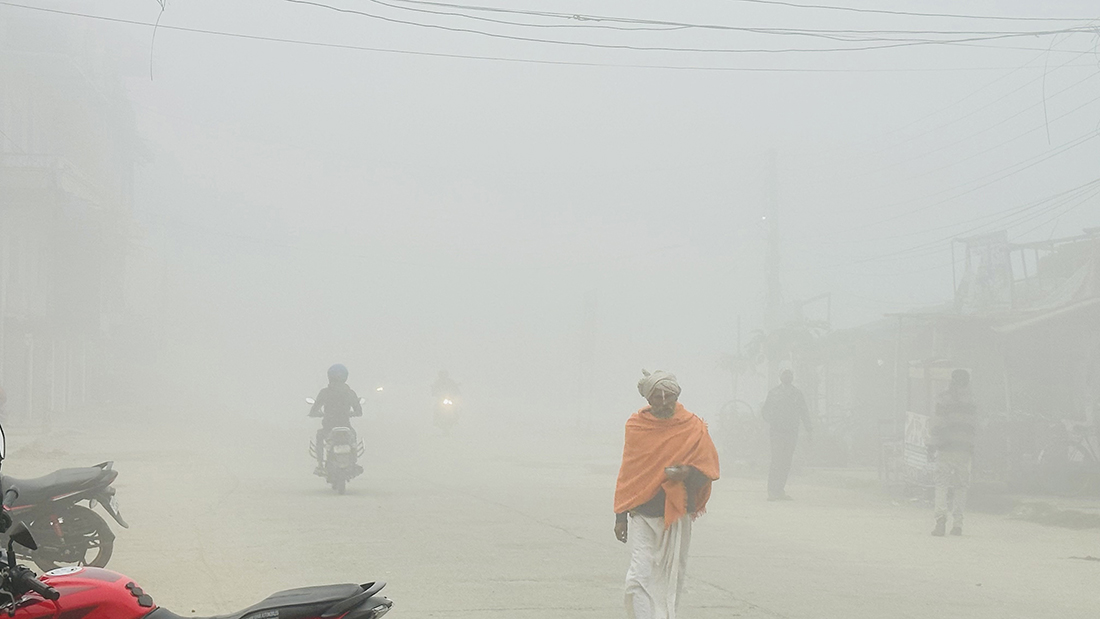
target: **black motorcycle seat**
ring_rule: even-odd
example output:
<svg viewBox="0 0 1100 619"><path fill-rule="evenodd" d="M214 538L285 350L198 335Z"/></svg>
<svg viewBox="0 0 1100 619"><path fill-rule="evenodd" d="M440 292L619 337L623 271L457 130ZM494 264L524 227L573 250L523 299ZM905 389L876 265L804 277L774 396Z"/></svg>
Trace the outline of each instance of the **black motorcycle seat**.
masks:
<svg viewBox="0 0 1100 619"><path fill-rule="evenodd" d="M310 619L319 617L330 607L336 603L361 593L363 589L360 585L350 584L338 584L291 589L275 593L257 604L236 613L207 618L208 619L244 619L274 617L281 619ZM189 614L185 618L163 608L157 608L143 619L197 619ZM268 615L266 611L279 611Z"/></svg>
<svg viewBox="0 0 1100 619"><path fill-rule="evenodd" d="M7 476L0 476L0 483L5 491L10 488L15 488L18 492L18 496L15 502L16 506L50 499L56 496L91 488L107 473L104 469L97 467L82 467L61 469L41 477L29 479L19 479Z"/></svg>

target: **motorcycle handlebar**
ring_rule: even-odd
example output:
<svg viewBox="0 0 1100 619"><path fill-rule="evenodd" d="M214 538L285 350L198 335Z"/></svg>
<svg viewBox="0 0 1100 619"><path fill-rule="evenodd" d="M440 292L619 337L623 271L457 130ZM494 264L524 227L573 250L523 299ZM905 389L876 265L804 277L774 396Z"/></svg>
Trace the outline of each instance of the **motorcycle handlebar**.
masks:
<svg viewBox="0 0 1100 619"><path fill-rule="evenodd" d="M17 488L9 488L4 492L2 504L4 508L10 508L18 498L19 494Z"/></svg>
<svg viewBox="0 0 1100 619"><path fill-rule="evenodd" d="M60 593L55 589L45 583L41 582L33 572L29 570L22 570L18 576L18 582L29 590L34 592L46 599L55 601L60 598Z"/></svg>

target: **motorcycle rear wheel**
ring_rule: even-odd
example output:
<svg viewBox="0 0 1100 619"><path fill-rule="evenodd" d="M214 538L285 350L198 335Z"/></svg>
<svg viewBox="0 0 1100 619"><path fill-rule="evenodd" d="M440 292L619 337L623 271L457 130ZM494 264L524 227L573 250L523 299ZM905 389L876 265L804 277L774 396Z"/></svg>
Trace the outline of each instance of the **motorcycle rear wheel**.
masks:
<svg viewBox="0 0 1100 619"><path fill-rule="evenodd" d="M65 541L63 545L52 523L36 521L30 524L30 528L40 548L29 553L30 558L41 571L46 572L66 566L78 566L105 567L112 556L114 537L106 521L91 509L78 505L72 505L69 509L58 516L58 524ZM89 552L95 553L89 560Z"/></svg>

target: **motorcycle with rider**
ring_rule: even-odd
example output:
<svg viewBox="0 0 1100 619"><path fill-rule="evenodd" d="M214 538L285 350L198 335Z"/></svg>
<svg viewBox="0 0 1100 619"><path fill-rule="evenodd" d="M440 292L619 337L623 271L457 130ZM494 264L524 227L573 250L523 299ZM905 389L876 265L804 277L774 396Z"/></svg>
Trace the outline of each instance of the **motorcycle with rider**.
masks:
<svg viewBox="0 0 1100 619"><path fill-rule="evenodd" d="M459 385L451 378L446 370L441 370L431 388L432 396L434 401L433 418L434 424L442 430L445 435L449 435L458 420L458 401L460 394Z"/></svg>
<svg viewBox="0 0 1100 619"><path fill-rule="evenodd" d="M310 398L306 400L311 406L309 416L322 418L322 426L317 433L315 442L311 444L311 452L318 462L314 473L326 479L338 493L343 494L346 488L346 483L363 472L363 468L357 463L357 459L364 454L364 447L351 425L350 417L362 417L362 404L365 400L361 398L347 384L349 372L343 364L334 364L327 371L329 384L318 393L316 399Z"/></svg>

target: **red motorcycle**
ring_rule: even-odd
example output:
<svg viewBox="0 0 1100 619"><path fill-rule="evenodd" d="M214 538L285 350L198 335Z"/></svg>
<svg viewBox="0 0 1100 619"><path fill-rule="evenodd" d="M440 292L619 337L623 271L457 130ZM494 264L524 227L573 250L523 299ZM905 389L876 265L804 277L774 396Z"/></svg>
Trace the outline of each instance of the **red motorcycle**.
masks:
<svg viewBox="0 0 1100 619"><path fill-rule="evenodd" d="M155 605L153 599L132 580L122 575L102 568L86 567L69 567L55 570L38 579L30 569L15 564L9 550L1 588L9 598L0 609L16 619L79 617L83 619L181 619L180 615ZM378 594L386 583L379 582L362 585L344 584L298 588L276 593L259 603L237 612L210 619L267 619L376 619L386 614L393 604L390 600ZM23 534L13 529L12 542L19 543L16 533Z"/></svg>
<svg viewBox="0 0 1100 619"><path fill-rule="evenodd" d="M10 489L2 493L5 510L0 512L0 530L8 537L7 552L0 551L0 612L15 619L61 618L98 619L183 619L180 615L159 607L143 589L126 576L98 567L74 566L52 570L39 578L32 570L16 563L15 544L34 552L38 547L31 532L23 522L13 523L6 506L16 499L17 493ZM375 619L387 614L393 603L379 594L386 583L378 582L361 585L344 584L298 588L280 592L244 610L210 619ZM5 445L3 430L0 426L0 462L4 459Z"/></svg>

